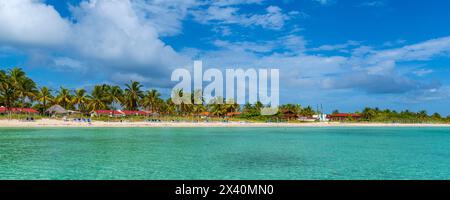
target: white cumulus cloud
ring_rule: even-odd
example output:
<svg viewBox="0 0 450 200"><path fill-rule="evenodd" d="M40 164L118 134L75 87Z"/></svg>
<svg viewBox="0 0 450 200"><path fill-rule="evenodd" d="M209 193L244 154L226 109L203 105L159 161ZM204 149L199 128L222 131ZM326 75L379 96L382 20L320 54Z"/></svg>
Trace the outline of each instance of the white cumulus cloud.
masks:
<svg viewBox="0 0 450 200"><path fill-rule="evenodd" d="M60 45L66 42L68 35L70 32L70 24L67 20L62 18L56 10L51 6L43 3L37 0L0 0L0 42L14 45L37 46L49 46Z"/></svg>
<svg viewBox="0 0 450 200"><path fill-rule="evenodd" d="M65 19L51 6L37 0L19 0L15 1L5 0L0 0L0 38L1 44L17 47L26 51L31 49L22 46L29 46L33 48L32 55L39 55L39 59L34 59L30 61L46 61L38 64L60 65L58 69L68 68L72 69L76 68L81 69L88 67L93 70L101 71L107 76L122 72L131 72L138 73L144 76L159 76L170 73L171 68L188 63L187 58L179 54L159 39L160 35L172 31L160 29L150 17L144 17L141 12L143 1L120 0L95 0L83 1L77 6L71 6L72 20ZM53 58L53 62L48 61L53 54L64 55ZM51 49L47 46L56 47Z"/></svg>

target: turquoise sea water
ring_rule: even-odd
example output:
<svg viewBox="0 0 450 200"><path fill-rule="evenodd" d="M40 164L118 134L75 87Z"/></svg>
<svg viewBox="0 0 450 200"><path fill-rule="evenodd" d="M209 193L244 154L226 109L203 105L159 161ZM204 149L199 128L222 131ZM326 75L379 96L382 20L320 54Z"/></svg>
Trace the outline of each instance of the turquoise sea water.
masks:
<svg viewBox="0 0 450 200"><path fill-rule="evenodd" d="M0 128L0 179L159 179L316 179L450 179L450 128L98 128L78 129L74 128L26 129Z"/></svg>

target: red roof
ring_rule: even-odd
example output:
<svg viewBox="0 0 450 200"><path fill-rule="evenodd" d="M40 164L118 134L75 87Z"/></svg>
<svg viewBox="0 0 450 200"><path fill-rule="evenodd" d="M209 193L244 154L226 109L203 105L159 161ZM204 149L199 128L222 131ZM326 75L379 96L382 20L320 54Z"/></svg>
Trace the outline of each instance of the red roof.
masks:
<svg viewBox="0 0 450 200"><path fill-rule="evenodd" d="M209 116L211 114L208 112L202 112L201 111L200 116Z"/></svg>
<svg viewBox="0 0 450 200"><path fill-rule="evenodd" d="M97 114L100 115L120 115L124 114L116 110L98 110L94 112Z"/></svg>
<svg viewBox="0 0 450 200"><path fill-rule="evenodd" d="M333 117L361 117L361 116L360 114L344 113L338 113L336 114L332 114L327 116L328 118Z"/></svg>
<svg viewBox="0 0 450 200"><path fill-rule="evenodd" d="M148 113L144 111L139 111L121 110L98 110L94 112L99 115L147 115Z"/></svg>
<svg viewBox="0 0 450 200"><path fill-rule="evenodd" d="M31 108L8 108L8 109L4 107L0 107L0 113L4 113L8 111L10 111L16 113L31 113L35 114L40 113L36 110Z"/></svg>
<svg viewBox="0 0 450 200"><path fill-rule="evenodd" d="M120 111L126 115L147 115L148 113L144 111L135 111L125 110Z"/></svg>
<svg viewBox="0 0 450 200"><path fill-rule="evenodd" d="M243 114L240 112L231 112L226 114L228 115L226 116L232 116L239 115Z"/></svg>

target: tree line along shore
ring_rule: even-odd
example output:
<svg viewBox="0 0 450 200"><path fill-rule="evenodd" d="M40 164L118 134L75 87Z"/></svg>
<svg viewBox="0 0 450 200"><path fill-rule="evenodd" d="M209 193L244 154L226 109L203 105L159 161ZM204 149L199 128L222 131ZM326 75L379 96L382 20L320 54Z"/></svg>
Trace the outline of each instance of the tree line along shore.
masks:
<svg viewBox="0 0 450 200"><path fill-rule="evenodd" d="M143 120L149 117L168 120L197 120L206 118L210 120L242 120L260 122L264 121L277 122L299 122L303 119L316 119L315 116L325 115L309 106L303 107L299 104L285 104L280 106L277 114L272 116L264 116L260 114L261 109L265 107L260 101L253 104L238 105L231 100L218 97L212 101L201 104L175 104L171 98L163 99L160 92L154 89L148 90L143 90L143 85L135 81L131 81L123 87L105 84L95 85L89 92L82 88L73 90L63 87L54 90L44 86L39 86L20 68L15 68L0 70L0 106L4 111L0 111L0 119L10 117L21 118L30 114L25 112L13 112L14 110L33 109L39 113L36 118L46 117L49 113L44 112L52 106L58 105L67 110L77 111L79 117L90 117L98 111L118 110L139 111L145 111L149 115L117 115L118 117L111 119L111 116L98 115L94 116L99 120L120 120L124 117L131 120ZM407 110L401 111L373 108L366 108L360 112L348 113L341 113L336 110L327 116L328 120L351 122L413 123L450 123L450 116L442 116L438 113L429 114L425 111L414 112ZM186 95L194 97L193 92ZM175 92L184 93L180 90Z"/></svg>

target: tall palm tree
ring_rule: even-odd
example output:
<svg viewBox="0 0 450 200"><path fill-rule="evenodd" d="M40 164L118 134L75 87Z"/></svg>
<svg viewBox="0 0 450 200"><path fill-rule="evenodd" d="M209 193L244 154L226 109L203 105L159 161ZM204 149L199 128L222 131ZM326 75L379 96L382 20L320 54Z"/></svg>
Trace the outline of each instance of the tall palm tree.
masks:
<svg viewBox="0 0 450 200"><path fill-rule="evenodd" d="M3 88L3 83L5 83L7 78L7 75L5 71L0 69L0 105L3 105L4 103Z"/></svg>
<svg viewBox="0 0 450 200"><path fill-rule="evenodd" d="M314 110L313 110L311 106L309 106L301 110L300 114L303 116L311 117L312 116L316 114Z"/></svg>
<svg viewBox="0 0 450 200"><path fill-rule="evenodd" d="M110 103L112 105L110 106L112 109L116 109L115 106L115 105L120 104L123 100L123 90L118 86L111 86L106 92L106 97Z"/></svg>
<svg viewBox="0 0 450 200"><path fill-rule="evenodd" d="M213 99L212 99L208 105L210 109L211 114L212 114L219 117L224 117L227 113L227 107L224 103L224 101L223 97L217 97Z"/></svg>
<svg viewBox="0 0 450 200"><path fill-rule="evenodd" d="M423 110L421 112L420 110L417 114L418 117L421 118L427 118L428 116L428 115L427 111Z"/></svg>
<svg viewBox="0 0 450 200"><path fill-rule="evenodd" d="M207 108L202 104L195 104L194 106L193 104L193 108L192 110L194 115L199 116L200 116L200 113L207 111Z"/></svg>
<svg viewBox="0 0 450 200"><path fill-rule="evenodd" d="M26 73L20 68L16 67L8 70L8 74L5 73L6 77L6 81L8 82L6 87L14 91L9 91L14 93L14 95L10 96L13 98L11 103L13 103L18 99L20 99L19 106L23 108L25 101L27 97L31 100L34 99L36 92L36 85L34 81L26 76Z"/></svg>
<svg viewBox="0 0 450 200"><path fill-rule="evenodd" d="M16 86L20 84L18 83L25 78L26 78L26 74L21 68L15 67L13 68L8 70L8 72L10 79L11 83Z"/></svg>
<svg viewBox="0 0 450 200"><path fill-rule="evenodd" d="M204 100L202 92L202 90L195 90L192 95L191 97L191 101L193 104L191 110L193 115L200 117L200 113L207 111L207 109L205 105L204 104Z"/></svg>
<svg viewBox="0 0 450 200"><path fill-rule="evenodd" d="M226 102L226 108L227 112L235 112L239 111L240 106L237 103L234 99L228 99Z"/></svg>
<svg viewBox="0 0 450 200"><path fill-rule="evenodd" d="M17 96L15 90L13 83L12 85L11 77L5 71L1 70L0 71L0 98L2 102L2 103L6 108L10 108L15 101Z"/></svg>
<svg viewBox="0 0 450 200"><path fill-rule="evenodd" d="M19 79L17 85L15 86L16 88L17 95L20 101L19 103L20 107L24 107L25 102L27 99L31 102L33 102L35 99L37 94L36 83L31 79L27 77L21 77L23 78Z"/></svg>
<svg viewBox="0 0 450 200"><path fill-rule="evenodd" d="M104 87L101 85L96 85L91 92L92 93L88 96L89 100L88 103L87 108L91 111L106 109L107 109L107 101L108 103L106 92L104 91Z"/></svg>
<svg viewBox="0 0 450 200"><path fill-rule="evenodd" d="M60 105L66 109L69 109L72 105L72 96L70 90L66 88L62 87L60 87L60 89L57 94L57 97L55 98L55 102Z"/></svg>
<svg viewBox="0 0 450 200"><path fill-rule="evenodd" d="M143 96L143 91L141 90L142 86L139 82L133 81L131 81L130 84L127 84L125 85L126 87L124 95L123 103L125 108L129 110L137 110L139 106L139 102L140 100L144 95Z"/></svg>
<svg viewBox="0 0 450 200"><path fill-rule="evenodd" d="M196 90L193 92L192 99L191 99L193 104L203 104L204 102L203 94L202 90Z"/></svg>
<svg viewBox="0 0 450 200"><path fill-rule="evenodd" d="M183 90L181 89L176 89L172 91L173 97L174 98L171 98L172 103L175 105L176 111L179 115L184 115L186 110L188 109L185 103L185 99L187 96L187 94L185 98L184 94L185 95ZM190 99L190 96L189 97Z"/></svg>
<svg viewBox="0 0 450 200"><path fill-rule="evenodd" d="M173 102L171 98L168 98L165 103L163 103L161 107L162 107L162 110L164 114L169 115L174 115L177 111L177 104L176 106L174 102Z"/></svg>
<svg viewBox="0 0 450 200"><path fill-rule="evenodd" d="M45 87L40 88L37 95L37 99L36 100L41 103L42 107L42 108L41 112L46 111L44 110L48 108L47 107L48 103L50 103L54 101L54 98L52 94L50 89L44 86Z"/></svg>
<svg viewBox="0 0 450 200"><path fill-rule="evenodd" d="M156 103L156 105L155 112L159 113L159 114L163 112L164 112L164 108L166 107L166 103L164 99L160 98L159 98Z"/></svg>
<svg viewBox="0 0 450 200"><path fill-rule="evenodd" d="M185 93L186 96L182 96L183 100L184 99L180 105L180 111L182 114L183 115L191 115L193 111L193 104L194 96L196 96L192 93ZM183 91L181 91L181 93L185 92ZM184 94L180 94L182 95Z"/></svg>
<svg viewBox="0 0 450 200"><path fill-rule="evenodd" d="M243 113L248 114L253 114L255 111L254 107L248 102L245 104L244 103L243 109Z"/></svg>
<svg viewBox="0 0 450 200"><path fill-rule="evenodd" d="M74 94L72 98L71 104L76 105L76 108L81 112L82 112L86 111L86 107L88 103L89 99L86 93L86 90L84 89L77 89Z"/></svg>
<svg viewBox="0 0 450 200"><path fill-rule="evenodd" d="M101 84L103 85L95 85L94 88L96 91L97 96L102 97L99 99L102 99L103 103L104 104L105 104L107 108L110 108L113 103L114 99L110 93L112 86L105 84Z"/></svg>
<svg viewBox="0 0 450 200"><path fill-rule="evenodd" d="M157 109L159 101L161 95L157 90L153 89L151 90L146 92L142 99L141 100L141 106L145 109L152 111L150 112L155 112Z"/></svg>
<svg viewBox="0 0 450 200"><path fill-rule="evenodd" d="M370 120L369 121L373 119L377 114L377 113L374 109L370 108L368 108L368 107L364 109L362 113L362 117L366 120Z"/></svg>
<svg viewBox="0 0 450 200"><path fill-rule="evenodd" d="M264 108L264 105L259 101L258 100L255 104L254 108L255 108L258 113L261 113L262 108Z"/></svg>
<svg viewBox="0 0 450 200"><path fill-rule="evenodd" d="M296 114L300 114L301 110L302 110L301 105L297 104L286 104L281 106L280 105L280 110L285 111L289 111Z"/></svg>

